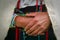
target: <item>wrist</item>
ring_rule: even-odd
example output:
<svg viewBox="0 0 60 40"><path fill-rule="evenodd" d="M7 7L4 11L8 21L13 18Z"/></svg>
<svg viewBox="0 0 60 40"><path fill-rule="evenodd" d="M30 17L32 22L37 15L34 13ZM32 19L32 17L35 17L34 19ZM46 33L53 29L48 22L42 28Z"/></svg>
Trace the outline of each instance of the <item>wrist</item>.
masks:
<svg viewBox="0 0 60 40"><path fill-rule="evenodd" d="M17 27L21 27L24 28L32 19L32 18L20 16L16 16L15 19L15 24Z"/></svg>

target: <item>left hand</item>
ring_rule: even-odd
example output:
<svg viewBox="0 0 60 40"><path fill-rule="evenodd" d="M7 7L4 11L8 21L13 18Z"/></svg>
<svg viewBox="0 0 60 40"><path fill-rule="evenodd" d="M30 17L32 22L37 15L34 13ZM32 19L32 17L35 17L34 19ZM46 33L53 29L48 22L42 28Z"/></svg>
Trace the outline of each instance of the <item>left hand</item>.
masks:
<svg viewBox="0 0 60 40"><path fill-rule="evenodd" d="M48 29L50 22L50 20L47 12L33 12L29 14L26 14L26 16L34 16L34 18L29 22L25 28L26 33L29 35L36 36L36 35L40 35L44 34L44 32Z"/></svg>

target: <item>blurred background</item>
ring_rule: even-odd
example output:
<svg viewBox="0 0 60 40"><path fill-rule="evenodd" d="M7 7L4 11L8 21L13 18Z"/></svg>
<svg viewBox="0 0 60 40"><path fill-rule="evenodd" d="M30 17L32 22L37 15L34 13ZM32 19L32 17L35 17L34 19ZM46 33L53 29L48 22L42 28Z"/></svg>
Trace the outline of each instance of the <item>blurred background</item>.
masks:
<svg viewBox="0 0 60 40"><path fill-rule="evenodd" d="M5 37L9 28L9 27L11 20L14 9L16 5L17 0L0 0L0 40L4 40Z"/></svg>

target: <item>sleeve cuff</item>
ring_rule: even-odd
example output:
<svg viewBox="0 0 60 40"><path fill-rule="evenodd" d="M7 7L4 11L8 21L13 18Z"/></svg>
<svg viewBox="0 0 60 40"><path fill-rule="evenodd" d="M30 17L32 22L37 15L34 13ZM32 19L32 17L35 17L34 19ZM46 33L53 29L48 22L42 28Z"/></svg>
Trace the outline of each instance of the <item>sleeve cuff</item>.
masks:
<svg viewBox="0 0 60 40"><path fill-rule="evenodd" d="M19 16L17 14L13 14L11 22L10 27L15 27L15 21L14 21L16 16Z"/></svg>

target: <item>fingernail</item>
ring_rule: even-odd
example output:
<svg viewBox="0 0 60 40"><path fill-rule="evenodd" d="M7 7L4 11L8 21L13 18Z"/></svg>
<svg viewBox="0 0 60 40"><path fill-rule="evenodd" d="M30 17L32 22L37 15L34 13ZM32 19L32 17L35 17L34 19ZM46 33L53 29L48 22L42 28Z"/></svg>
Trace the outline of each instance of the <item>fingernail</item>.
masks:
<svg viewBox="0 0 60 40"><path fill-rule="evenodd" d="M27 31L26 34L28 34Z"/></svg>

